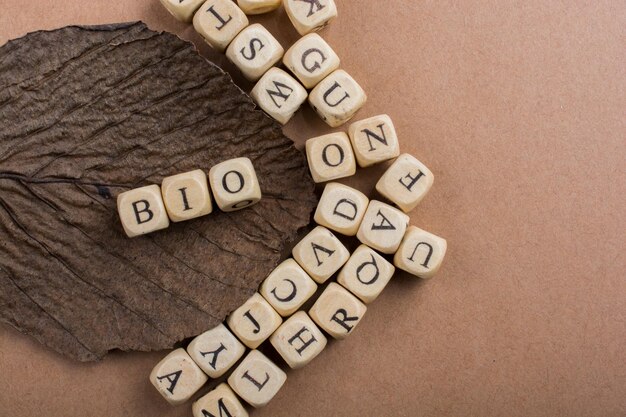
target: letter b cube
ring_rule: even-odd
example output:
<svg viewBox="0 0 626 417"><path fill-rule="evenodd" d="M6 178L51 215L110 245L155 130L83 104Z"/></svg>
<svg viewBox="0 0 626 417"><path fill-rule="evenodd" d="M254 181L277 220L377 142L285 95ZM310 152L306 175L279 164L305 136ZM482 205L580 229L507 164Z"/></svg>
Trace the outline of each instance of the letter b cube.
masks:
<svg viewBox="0 0 626 417"><path fill-rule="evenodd" d="M169 219L162 199L160 187L157 185L151 185L124 192L118 195L117 200L117 206L122 225L128 237L133 237L149 233L169 227Z"/></svg>

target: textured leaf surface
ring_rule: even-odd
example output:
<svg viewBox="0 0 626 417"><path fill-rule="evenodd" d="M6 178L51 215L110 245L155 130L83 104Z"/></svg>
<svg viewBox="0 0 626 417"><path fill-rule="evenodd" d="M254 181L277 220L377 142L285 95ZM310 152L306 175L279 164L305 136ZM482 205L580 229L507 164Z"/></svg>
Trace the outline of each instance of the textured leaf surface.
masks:
<svg viewBox="0 0 626 417"><path fill-rule="evenodd" d="M81 360L99 359L110 350L160 350L212 327L247 299L278 261L284 245L308 222L316 200L304 157L282 133L279 126L264 115L224 72L197 54L192 45L170 34L151 32L142 22L109 26L69 27L49 32L35 32L0 47L0 319L63 354ZM238 156L249 156L255 165L264 196L260 204L232 214L215 213L200 219L171 225L170 229L135 239L125 238L115 208L116 195L126 190L161 181L164 176L199 168L207 170L215 163Z"/></svg>

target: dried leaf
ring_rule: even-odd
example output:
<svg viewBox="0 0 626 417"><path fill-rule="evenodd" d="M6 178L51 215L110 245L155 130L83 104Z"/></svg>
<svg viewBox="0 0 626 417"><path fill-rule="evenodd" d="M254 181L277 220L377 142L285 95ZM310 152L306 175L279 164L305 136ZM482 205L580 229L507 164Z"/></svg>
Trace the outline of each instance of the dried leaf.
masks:
<svg viewBox="0 0 626 417"><path fill-rule="evenodd" d="M278 261L283 247L309 219L316 200L304 158L275 122L266 117L224 72L198 55L192 45L170 34L153 32L141 23L91 27L70 27L48 32L36 32L0 47L0 319L65 355L81 360L99 359L110 350L156 350L170 347L176 342L214 326L249 297ZM118 193L162 180L164 176L200 168L207 170L215 163L238 156L248 156L255 165L264 196L258 205L232 214L216 213L199 219L171 225L168 230L129 240L123 233L114 204Z"/></svg>

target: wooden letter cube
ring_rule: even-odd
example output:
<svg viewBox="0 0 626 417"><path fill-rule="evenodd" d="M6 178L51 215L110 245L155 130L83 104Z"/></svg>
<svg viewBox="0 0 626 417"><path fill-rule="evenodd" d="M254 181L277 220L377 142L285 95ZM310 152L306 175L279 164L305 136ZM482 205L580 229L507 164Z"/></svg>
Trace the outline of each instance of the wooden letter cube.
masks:
<svg viewBox="0 0 626 417"><path fill-rule="evenodd" d="M307 140L305 145L309 169L315 182L319 183L350 176L356 174L356 162L350 141L347 135L343 132L336 132Z"/></svg>
<svg viewBox="0 0 626 417"><path fill-rule="evenodd" d="M213 378L218 378L228 371L240 358L245 353L245 347L222 323L216 327L194 338L188 346L187 351L190 356L206 374Z"/></svg>
<svg viewBox="0 0 626 417"><path fill-rule="evenodd" d="M357 233L357 238L363 243L385 254L392 254L396 252L404 236L410 220L409 216L394 207L376 200L372 200L369 204Z"/></svg>
<svg viewBox="0 0 626 417"><path fill-rule="evenodd" d="M205 0L161 0L161 2L168 11L178 20L188 23L192 21L194 14L202 4Z"/></svg>
<svg viewBox="0 0 626 417"><path fill-rule="evenodd" d="M386 286L393 275L395 271L395 267L381 256L377 252L365 245L360 245L354 252L346 264L340 272L337 281L364 302L369 304L376 299Z"/></svg>
<svg viewBox="0 0 626 417"><path fill-rule="evenodd" d="M250 159L244 157L227 160L212 167L209 172L209 180L212 191L217 204L221 210L227 212L239 210L250 206L260 201L262 195L258 180L252 163Z"/></svg>
<svg viewBox="0 0 626 417"><path fill-rule="evenodd" d="M193 417L248 417L249 415L237 397L229 386L225 383L222 383L214 389L199 399L193 404L192 409Z"/></svg>
<svg viewBox="0 0 626 417"><path fill-rule="evenodd" d="M316 284L295 260L291 259L287 259L278 266L274 270L265 280L262 284L259 292L274 308L282 317L287 317L294 313L301 306L316 292L317 288Z"/></svg>
<svg viewBox="0 0 626 417"><path fill-rule="evenodd" d="M349 134L359 167L365 167L395 158L400 155L399 144L395 128L391 119L388 115L383 114L352 123L349 128Z"/></svg>
<svg viewBox="0 0 626 417"><path fill-rule="evenodd" d="M265 72L279 61L283 55L284 49L270 32L266 28L259 24L253 24L242 30L235 38L228 47L226 51L227 58L237 66L248 81L257 81Z"/></svg>
<svg viewBox="0 0 626 417"><path fill-rule="evenodd" d="M248 19L244 12L231 0L207 0L196 13L193 19L193 23L195 30L203 36L206 42L218 51L223 52L226 48L239 32L243 30L249 23Z"/></svg>
<svg viewBox="0 0 626 417"><path fill-rule="evenodd" d="M315 33L310 33L299 40L288 49L283 58L283 63L302 83L307 88L312 88L316 85L324 78L335 70L339 68L340 60L338 56L334 51L322 37Z"/></svg>
<svg viewBox="0 0 626 417"><path fill-rule="evenodd" d="M284 0L284 6L290 20L300 35L304 35L313 31L319 30L326 26L333 19L337 16L337 9L334 0Z"/></svg>
<svg viewBox="0 0 626 417"><path fill-rule="evenodd" d="M326 338L305 312L301 311L295 314L282 324L276 332L270 337L270 342L289 366L293 369L301 368L307 364L320 354L327 344Z"/></svg>
<svg viewBox="0 0 626 417"><path fill-rule="evenodd" d="M254 15L267 13L276 10L281 4L283 0L236 0L239 6L245 14L250 15Z"/></svg>
<svg viewBox="0 0 626 417"><path fill-rule="evenodd" d="M164 398L170 403L174 405L180 404L185 402L204 385L208 378L186 352L182 347L173 351L158 363L152 371L150 375L150 381Z"/></svg>
<svg viewBox="0 0 626 417"><path fill-rule="evenodd" d="M423 164L410 154L401 154L387 170L380 179L376 185L376 190L382 195L394 203L406 213L407 213L417 206L430 189L434 181L434 177L431 171Z"/></svg>
<svg viewBox="0 0 626 417"><path fill-rule="evenodd" d="M170 220L174 222L178 222L195 218L206 215L212 212L212 203L206 175L201 169L164 178L161 187L161 191L164 203Z"/></svg>
<svg viewBox="0 0 626 417"><path fill-rule="evenodd" d="M356 235L368 205L369 201L367 197L359 191L348 186L337 183L328 183L325 187L317 207L314 217L315 222L332 230L348 236L352 236Z"/></svg>
<svg viewBox="0 0 626 417"><path fill-rule="evenodd" d="M337 339L342 339L348 336L358 324L366 312L367 308L361 301L340 285L332 282L324 291L320 296L309 312L310 317L324 330L333 337Z"/></svg>
<svg viewBox="0 0 626 417"><path fill-rule="evenodd" d="M300 83L283 70L274 67L267 71L260 79L252 90L250 94L260 108L273 118L283 125L289 121L307 98L307 92Z"/></svg>
<svg viewBox="0 0 626 417"><path fill-rule="evenodd" d="M285 382L287 377L285 373L269 359L259 351L252 350L230 376L228 379L228 383L235 392L250 405L256 408L264 406L276 395Z"/></svg>
<svg viewBox="0 0 626 417"><path fill-rule="evenodd" d="M292 251L292 256L316 282L321 284L328 280L333 274L341 268L351 255L348 250L331 231L321 226L317 226L294 247Z"/></svg>
<svg viewBox="0 0 626 417"><path fill-rule="evenodd" d="M255 293L247 302L230 314L227 320L227 324L235 335L247 346L252 349L256 348L264 341L279 327L282 322L282 318L264 298L259 293Z"/></svg>
<svg viewBox="0 0 626 417"><path fill-rule="evenodd" d="M324 121L331 127L337 127L345 123L352 118L359 109L365 104L367 97L364 91L358 83L346 72L342 70L336 70L321 81L311 92L309 96L309 102L313 108Z"/></svg>
<svg viewBox="0 0 626 417"><path fill-rule="evenodd" d="M117 207L123 228L129 238L149 233L169 227L169 221L161 194L161 191L158 185L150 185L121 193L117 198Z"/></svg>
<svg viewBox="0 0 626 417"><path fill-rule="evenodd" d="M410 226L404 237L401 245L394 257L394 262L395 266L409 273L421 278L432 278L439 269L443 261L447 248L447 244L446 240L414 226Z"/></svg>

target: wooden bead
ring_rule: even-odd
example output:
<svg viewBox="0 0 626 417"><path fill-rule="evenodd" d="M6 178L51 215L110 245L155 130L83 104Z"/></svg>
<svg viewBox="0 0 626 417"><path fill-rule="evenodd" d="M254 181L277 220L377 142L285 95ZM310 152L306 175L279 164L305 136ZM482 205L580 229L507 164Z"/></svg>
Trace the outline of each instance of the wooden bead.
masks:
<svg viewBox="0 0 626 417"><path fill-rule="evenodd" d="M356 173L356 162L350 141L347 134L342 131L308 139L305 146L308 164L313 180L318 183L351 176Z"/></svg>
<svg viewBox="0 0 626 417"><path fill-rule="evenodd" d="M236 0L239 6L245 14L250 15L254 15L267 13L275 10L281 6L282 0Z"/></svg>
<svg viewBox="0 0 626 417"><path fill-rule="evenodd" d="M307 98L307 92L301 84L286 72L275 67L268 70L260 79L252 90L250 95L261 109L280 123L284 125L290 120Z"/></svg>
<svg viewBox="0 0 626 417"><path fill-rule="evenodd" d="M239 68L246 79L250 81L256 81L270 68L279 62L284 53L284 49L271 33L264 27L259 24L253 24L242 30L234 39L227 48L226 53L227 58Z"/></svg>
<svg viewBox="0 0 626 417"><path fill-rule="evenodd" d="M341 268L350 256L349 251L330 230L321 226L317 226L298 243L292 250L292 255L299 264L317 283L321 284L325 282L337 271Z"/></svg>
<svg viewBox="0 0 626 417"><path fill-rule="evenodd" d="M117 198L117 205L118 211L123 228L128 237L133 237L149 233L169 227L169 219L162 199L160 187L157 185L150 185L121 193Z"/></svg>
<svg viewBox="0 0 626 417"><path fill-rule="evenodd" d="M160 0L163 5L177 20L182 21L188 23L192 21L194 14L203 3L206 0Z"/></svg>
<svg viewBox="0 0 626 417"><path fill-rule="evenodd" d="M376 190L383 196L392 202L406 213L414 209L431 188L434 181L434 176L428 168L413 156L409 154L401 154L387 170L380 179L376 185Z"/></svg>
<svg viewBox="0 0 626 417"><path fill-rule="evenodd" d="M222 323L216 327L194 338L188 346L187 351L190 356L206 374L212 378L218 378L228 371L241 357L245 351L245 347Z"/></svg>
<svg viewBox="0 0 626 417"><path fill-rule="evenodd" d="M340 285L334 282L329 284L313 306L309 311L310 317L324 330L333 337L337 339L342 339L350 335L363 317L368 308L361 301Z"/></svg>
<svg viewBox="0 0 626 417"><path fill-rule="evenodd" d="M342 70L336 70L321 81L311 92L309 96L309 102L313 108L324 121L331 127L337 127L345 123L352 118L359 109L365 104L367 97L364 91L358 83L346 72Z"/></svg>
<svg viewBox="0 0 626 417"><path fill-rule="evenodd" d="M396 252L401 242L409 223L410 219L405 213L387 204L372 199L369 204L357 233L357 238L364 244L385 254L392 254Z"/></svg>
<svg viewBox="0 0 626 417"><path fill-rule="evenodd" d="M204 385L208 378L186 352L182 347L171 352L155 366L150 375L150 381L164 398L170 403L174 405L180 404L185 402Z"/></svg>
<svg viewBox="0 0 626 417"><path fill-rule="evenodd" d="M270 342L285 361L292 369L301 368L310 362L322 352L328 342L326 338L305 312L301 311L295 314L282 324L270 338Z"/></svg>
<svg viewBox="0 0 626 417"><path fill-rule="evenodd" d="M231 313L227 319L227 323L232 332L247 346L252 349L256 348L264 341L279 327L282 322L282 318L266 300L259 293L255 293L251 298L246 301L243 305Z"/></svg>
<svg viewBox="0 0 626 417"><path fill-rule="evenodd" d="M213 208L206 175L201 169L168 177L162 180L161 191L164 203L168 216L172 222L178 222L195 218L206 215L211 213Z"/></svg>
<svg viewBox="0 0 626 417"><path fill-rule="evenodd" d="M314 217L315 222L332 230L347 236L352 236L356 235L364 215L369 202L368 198L364 194L357 190L348 186L338 183L328 183L325 187L317 207Z"/></svg>
<svg viewBox="0 0 626 417"><path fill-rule="evenodd" d="M193 417L249 417L248 413L235 394L227 383L222 383L195 402L192 407Z"/></svg>
<svg viewBox="0 0 626 417"><path fill-rule="evenodd" d="M392 277L395 271L395 267L374 250L365 245L360 245L353 253L348 261L338 275L337 281L364 302L368 304L374 301L384 289Z"/></svg>
<svg viewBox="0 0 626 417"><path fill-rule="evenodd" d="M283 58L283 63L300 81L307 88L312 88L333 71L339 68L340 60L338 56L335 52L321 36L315 33L310 33L299 40L288 49Z"/></svg>
<svg viewBox="0 0 626 417"><path fill-rule="evenodd" d="M443 261L447 248L447 244L446 240L442 238L418 228L414 226L410 226L405 235L400 247L394 257L394 263L396 267L416 276L422 278L432 278L439 269Z"/></svg>
<svg viewBox="0 0 626 417"><path fill-rule="evenodd" d="M250 405L256 408L264 406L276 395L285 382L287 377L285 373L269 359L259 351L253 349L245 358L242 362L228 378L228 383L235 392Z"/></svg>
<svg viewBox="0 0 626 417"><path fill-rule="evenodd" d="M207 0L196 13L193 19L193 24L195 29L205 40L210 45L218 51L223 52L234 38L247 26L249 22L247 17L243 11L231 0Z"/></svg>
<svg viewBox="0 0 626 417"><path fill-rule="evenodd" d="M334 0L284 0L284 6L288 16L294 26L300 35L304 35L313 31L320 30L331 22L337 15L337 9Z"/></svg>
<svg viewBox="0 0 626 417"><path fill-rule="evenodd" d="M399 144L395 128L391 119L388 115L384 114L352 123L349 128L349 134L357 161L360 167L366 167L395 158L400 154Z"/></svg>
<svg viewBox="0 0 626 417"><path fill-rule="evenodd" d="M252 163L249 158L241 157L222 162L212 167L209 172L209 181L216 203L222 211L229 212L243 209L257 203L262 197L260 186Z"/></svg>
<svg viewBox="0 0 626 417"><path fill-rule="evenodd" d="M282 317L287 317L294 313L301 306L316 292L317 288L316 284L295 260L291 259L287 259L272 271L262 284L259 292L274 308Z"/></svg>

